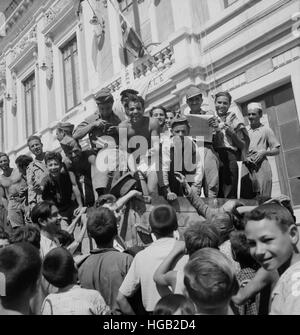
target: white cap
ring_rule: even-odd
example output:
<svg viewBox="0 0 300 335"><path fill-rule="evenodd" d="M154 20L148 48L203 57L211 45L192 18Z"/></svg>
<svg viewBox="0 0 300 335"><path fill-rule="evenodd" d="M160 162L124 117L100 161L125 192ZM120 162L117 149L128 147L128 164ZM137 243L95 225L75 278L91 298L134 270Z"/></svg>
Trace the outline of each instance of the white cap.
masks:
<svg viewBox="0 0 300 335"><path fill-rule="evenodd" d="M262 110L262 106L261 103L258 103L255 102L248 104L247 109L248 107L248 110L252 109L250 110L257 109Z"/></svg>

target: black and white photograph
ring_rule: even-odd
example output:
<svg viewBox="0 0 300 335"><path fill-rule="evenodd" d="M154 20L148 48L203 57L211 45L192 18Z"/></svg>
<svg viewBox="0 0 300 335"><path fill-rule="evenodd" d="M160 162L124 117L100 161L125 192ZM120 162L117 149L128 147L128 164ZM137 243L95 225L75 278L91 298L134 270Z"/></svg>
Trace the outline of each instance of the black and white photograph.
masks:
<svg viewBox="0 0 300 335"><path fill-rule="evenodd" d="M199 333L202 316L300 315L300 0L0 0L0 315L74 315L97 315L98 331L130 333L180 330Z"/></svg>

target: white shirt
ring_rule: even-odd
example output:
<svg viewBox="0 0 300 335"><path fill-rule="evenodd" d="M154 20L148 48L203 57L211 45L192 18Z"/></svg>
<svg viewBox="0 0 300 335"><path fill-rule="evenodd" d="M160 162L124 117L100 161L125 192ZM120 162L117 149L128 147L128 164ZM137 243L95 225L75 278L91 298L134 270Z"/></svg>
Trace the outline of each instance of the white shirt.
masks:
<svg viewBox="0 0 300 335"><path fill-rule="evenodd" d="M64 292L60 292L53 294L48 295L44 301L41 311L42 315L106 315L111 313L103 298L99 292L95 290L85 289L77 285L75 285Z"/></svg>
<svg viewBox="0 0 300 335"><path fill-rule="evenodd" d="M47 253L53 249L58 247L58 245L52 240L48 238L41 233L40 244L40 254L42 259L44 259Z"/></svg>
<svg viewBox="0 0 300 335"><path fill-rule="evenodd" d="M143 304L147 312L152 312L156 304L161 298L156 286L156 284L153 279L154 273L173 248L175 242L175 238L161 238L136 255L126 276L119 290L124 296L129 297L135 293L139 287L141 287Z"/></svg>

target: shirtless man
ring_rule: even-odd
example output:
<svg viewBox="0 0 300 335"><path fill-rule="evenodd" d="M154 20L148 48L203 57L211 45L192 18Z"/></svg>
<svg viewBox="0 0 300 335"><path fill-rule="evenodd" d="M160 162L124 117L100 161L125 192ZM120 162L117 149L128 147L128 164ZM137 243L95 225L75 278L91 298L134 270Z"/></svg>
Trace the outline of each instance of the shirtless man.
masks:
<svg viewBox="0 0 300 335"><path fill-rule="evenodd" d="M23 190L27 187L26 182L20 173L19 169L10 167L10 161L8 155L5 153L0 153L0 167L3 173L0 177L0 203L7 203L8 217L11 227L14 228L21 226L25 224L24 216L25 206L24 202L26 200L23 194Z"/></svg>
<svg viewBox="0 0 300 335"><path fill-rule="evenodd" d="M120 148L132 154L128 161L129 168L133 171L142 171L147 177L147 182L149 194L157 193L157 170L155 166L150 166L149 162L151 155L159 152L159 142L160 126L158 120L144 116L144 101L142 98L135 95L128 96L128 108L125 109L128 119L122 122L119 126ZM127 133L128 146L124 147L126 141L122 141L122 133L125 129ZM156 137L156 140L152 137Z"/></svg>

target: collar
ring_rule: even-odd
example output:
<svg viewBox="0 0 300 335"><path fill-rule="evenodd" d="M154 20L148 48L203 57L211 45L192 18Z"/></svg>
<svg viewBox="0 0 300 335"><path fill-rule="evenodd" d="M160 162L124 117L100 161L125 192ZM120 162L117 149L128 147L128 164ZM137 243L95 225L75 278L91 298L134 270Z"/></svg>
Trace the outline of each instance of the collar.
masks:
<svg viewBox="0 0 300 335"><path fill-rule="evenodd" d="M112 251L120 252L114 248L96 248L98 249L91 250L90 253L93 254L98 254L107 252Z"/></svg>

